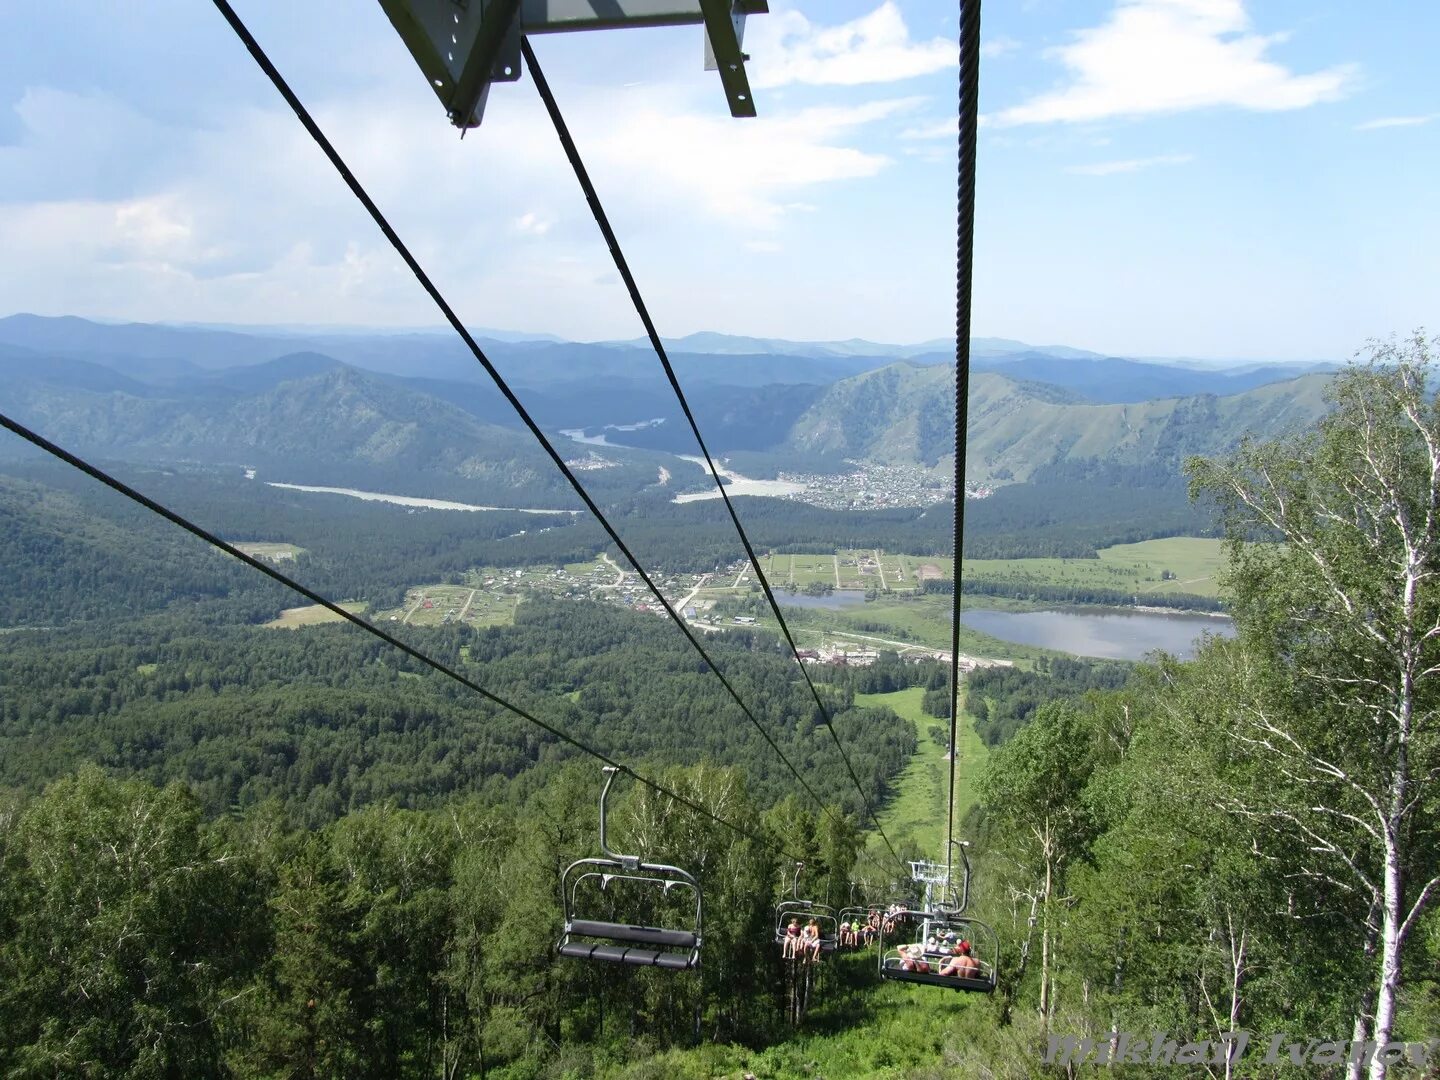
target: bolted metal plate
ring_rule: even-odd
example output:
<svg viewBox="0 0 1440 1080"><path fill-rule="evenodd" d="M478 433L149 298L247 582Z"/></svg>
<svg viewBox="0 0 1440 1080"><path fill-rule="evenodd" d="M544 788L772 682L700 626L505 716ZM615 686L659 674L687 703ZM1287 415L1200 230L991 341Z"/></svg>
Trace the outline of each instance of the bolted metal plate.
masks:
<svg viewBox="0 0 1440 1080"><path fill-rule="evenodd" d="M732 116L755 116L741 48L745 15L768 13L768 0L380 0L381 5L455 124L463 128L478 126L491 82L518 80L521 69L520 35L643 26L704 25L707 70L719 70Z"/></svg>

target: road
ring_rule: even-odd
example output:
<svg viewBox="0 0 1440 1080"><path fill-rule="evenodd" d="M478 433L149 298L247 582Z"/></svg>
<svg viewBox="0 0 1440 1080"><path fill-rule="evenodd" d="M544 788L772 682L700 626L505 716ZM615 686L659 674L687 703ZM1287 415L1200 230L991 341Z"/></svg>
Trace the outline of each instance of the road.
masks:
<svg viewBox="0 0 1440 1080"><path fill-rule="evenodd" d="M599 554L599 559L616 571L617 576L615 581L608 585L603 585L599 588L612 589L617 588L623 584L625 575L624 571L612 560L608 553L603 552Z"/></svg>
<svg viewBox="0 0 1440 1080"><path fill-rule="evenodd" d="M475 597L478 590L472 589L467 600L458 617L457 621L463 621Z"/></svg>
<svg viewBox="0 0 1440 1080"><path fill-rule="evenodd" d="M686 596L675 606L675 610L682 615L686 607L690 605L694 598L710 578L711 574L704 574L698 580L691 592Z"/></svg>

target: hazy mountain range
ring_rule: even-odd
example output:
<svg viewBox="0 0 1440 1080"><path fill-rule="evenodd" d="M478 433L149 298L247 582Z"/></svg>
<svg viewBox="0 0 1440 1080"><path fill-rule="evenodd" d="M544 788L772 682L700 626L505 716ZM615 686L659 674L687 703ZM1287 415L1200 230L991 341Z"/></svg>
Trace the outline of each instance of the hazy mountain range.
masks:
<svg viewBox="0 0 1440 1080"><path fill-rule="evenodd" d="M74 449L110 457L266 467L268 475L303 482L406 484L487 501L531 495L545 505L569 505L562 479L471 356L454 342L430 333L305 335L21 316L0 319L0 408ZM993 482L1024 481L1048 465L1088 461L1146 466L1225 449L1247 431L1263 434L1311 422L1324 411L1325 374L1290 365L1216 371L1099 356L1061 347L1038 348L996 339L977 339L969 418L969 477ZM763 451L773 463L844 470L848 458L931 467L945 464L953 448L953 366L935 342L899 348L863 342L793 343L710 334L680 339L672 356L712 451ZM591 475L613 494L654 481L657 451L694 453L694 441L647 345L486 340L484 346L540 424L548 430L665 421L618 438L643 449L605 451L623 467ZM575 444L557 435L561 454L580 454Z"/></svg>

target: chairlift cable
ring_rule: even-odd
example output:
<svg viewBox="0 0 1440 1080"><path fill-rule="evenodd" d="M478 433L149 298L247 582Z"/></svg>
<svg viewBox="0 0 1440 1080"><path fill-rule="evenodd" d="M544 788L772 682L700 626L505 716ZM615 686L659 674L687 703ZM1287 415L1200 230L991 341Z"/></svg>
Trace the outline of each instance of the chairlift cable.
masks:
<svg viewBox="0 0 1440 1080"><path fill-rule="evenodd" d="M964 530L966 445L968 426L976 171L975 166L978 120L979 60L981 0L960 0L957 171L956 355L955 410L953 576L950 689L950 760L945 861L949 866L955 833L955 788L958 755L959 649L961 620L962 556Z"/></svg>
<svg viewBox="0 0 1440 1080"><path fill-rule="evenodd" d="M629 549L474 338L365 189L227 0L212 1L250 54L388 240L414 276L550 458L674 622L763 738L825 815L837 816L816 794L743 700Z"/></svg>
<svg viewBox="0 0 1440 1080"><path fill-rule="evenodd" d="M671 790L483 687L452 668L236 547L108 473L47 439L0 412L0 426L204 541L425 665L547 732L568 745L634 778L637 782L760 845L794 860L799 858L760 834L726 820L692 800Z"/></svg>
<svg viewBox="0 0 1440 1080"><path fill-rule="evenodd" d="M644 328L699 447L758 581L806 682L826 729L830 734L868 814L893 858L903 866L903 862L888 838L840 741L831 716L799 654L798 647L750 540L720 479L716 466L653 321L596 190L527 37L522 36L521 45L523 56L558 137Z"/></svg>

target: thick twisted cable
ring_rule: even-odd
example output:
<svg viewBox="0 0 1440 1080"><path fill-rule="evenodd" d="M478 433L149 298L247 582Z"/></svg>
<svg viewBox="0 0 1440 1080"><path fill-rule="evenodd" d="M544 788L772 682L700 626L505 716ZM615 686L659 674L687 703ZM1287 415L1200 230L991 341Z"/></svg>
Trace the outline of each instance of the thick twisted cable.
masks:
<svg viewBox="0 0 1440 1080"><path fill-rule="evenodd" d="M977 145L981 0L960 0L957 173L956 355L955 410L953 579L950 682L950 751L946 859L948 866L955 833L955 789L959 751L957 738L959 705L959 655L965 501L965 476L969 385L976 172L975 163Z"/></svg>

